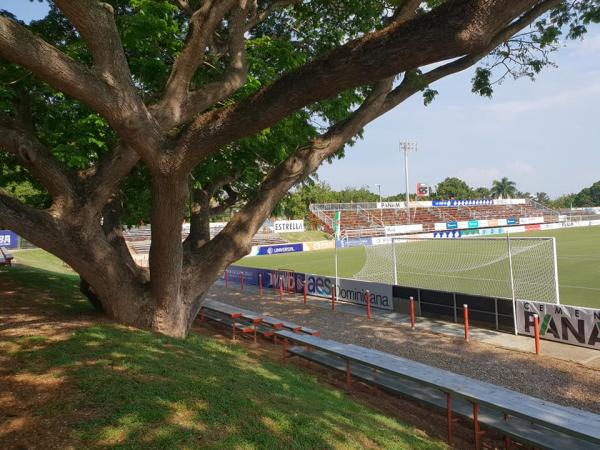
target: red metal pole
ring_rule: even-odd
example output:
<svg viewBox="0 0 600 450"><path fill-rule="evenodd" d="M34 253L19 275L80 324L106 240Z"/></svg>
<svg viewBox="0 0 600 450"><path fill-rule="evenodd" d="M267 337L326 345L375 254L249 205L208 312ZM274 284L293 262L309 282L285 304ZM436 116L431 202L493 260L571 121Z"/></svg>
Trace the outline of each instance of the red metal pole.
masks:
<svg viewBox="0 0 600 450"><path fill-rule="evenodd" d="M509 450L510 448L511 440L509 436L505 434L504 439L505 450ZM507 421L508 421L509 417L505 412L504 414L504 420Z"/></svg>
<svg viewBox="0 0 600 450"><path fill-rule="evenodd" d="M415 319L414 298L412 296L410 298L409 296L410 314L411 328L414 329L415 327L416 320Z"/></svg>
<svg viewBox="0 0 600 450"><path fill-rule="evenodd" d="M225 275L225 287L228 288L228 271L226 268Z"/></svg>
<svg viewBox="0 0 600 450"><path fill-rule="evenodd" d="M335 310L335 301L336 289L335 284L332 288L331 305L331 309L334 310Z"/></svg>
<svg viewBox="0 0 600 450"><path fill-rule="evenodd" d="M282 300L283 296L283 281L281 275L279 277L279 288L280 300Z"/></svg>
<svg viewBox="0 0 600 450"><path fill-rule="evenodd" d="M534 322L534 327L535 345L535 349L536 355L540 355L540 344L539 323L539 318L538 314L534 314L533 316Z"/></svg>
<svg viewBox="0 0 600 450"><path fill-rule="evenodd" d="M464 303L463 307L464 315L464 336L465 341L469 341L469 326L468 309L468 305Z"/></svg>
<svg viewBox="0 0 600 450"><path fill-rule="evenodd" d="M350 384L351 379L351 375L350 362L349 360L346 360L346 384Z"/></svg>
<svg viewBox="0 0 600 450"><path fill-rule="evenodd" d="M305 306L307 303L307 281L305 276L303 290L304 302Z"/></svg>
<svg viewBox="0 0 600 450"><path fill-rule="evenodd" d="M244 285L243 280L243 273L244 272L240 273L240 288L243 292Z"/></svg>
<svg viewBox="0 0 600 450"><path fill-rule="evenodd" d="M259 294L262 298L263 292L262 275L261 273L258 274L259 290Z"/></svg>
<svg viewBox="0 0 600 450"><path fill-rule="evenodd" d="M473 403L473 424L474 428L475 446L476 450L480 450L480 431L478 419L479 408L479 404L477 403Z"/></svg>
<svg viewBox="0 0 600 450"><path fill-rule="evenodd" d="M276 293L276 281L275 272L271 272L272 287L273 295L277 294Z"/></svg>
<svg viewBox="0 0 600 450"><path fill-rule="evenodd" d="M447 441L449 445L451 445L453 433L452 430L452 395L449 391L447 394L446 392L447 402Z"/></svg>
<svg viewBox="0 0 600 450"><path fill-rule="evenodd" d="M371 318L371 299L370 292L368 289L365 293L367 310L367 317L369 321Z"/></svg>

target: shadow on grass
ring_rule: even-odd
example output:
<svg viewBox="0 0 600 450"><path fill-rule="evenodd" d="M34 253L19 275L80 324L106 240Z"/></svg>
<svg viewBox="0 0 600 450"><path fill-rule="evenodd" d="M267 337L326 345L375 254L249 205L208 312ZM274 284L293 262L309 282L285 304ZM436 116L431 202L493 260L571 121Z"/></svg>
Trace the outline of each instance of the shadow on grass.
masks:
<svg viewBox="0 0 600 450"><path fill-rule="evenodd" d="M78 409L76 414L87 419L74 421L76 437L90 447L101 448L307 448L443 448L442 444L432 442L410 428L349 400L342 393L320 385L316 381L292 368L252 359L241 349L194 334L184 342L118 326L103 325L77 330L70 339L41 348L23 349L19 355L26 363L26 370L33 375L54 371L64 374L65 381L80 392L82 400L75 405L64 402L63 411Z"/></svg>
<svg viewBox="0 0 600 450"><path fill-rule="evenodd" d="M75 274L60 273L23 265L16 265L9 268L1 268L0 273L0 307L7 304L13 307L39 308L44 311L61 313L88 314L95 312L91 305L79 291L79 276Z"/></svg>

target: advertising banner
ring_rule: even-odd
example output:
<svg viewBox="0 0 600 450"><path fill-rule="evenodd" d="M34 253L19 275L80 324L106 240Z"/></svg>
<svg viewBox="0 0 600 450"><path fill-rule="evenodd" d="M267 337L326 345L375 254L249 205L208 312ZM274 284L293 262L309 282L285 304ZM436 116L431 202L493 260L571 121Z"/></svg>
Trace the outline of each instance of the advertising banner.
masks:
<svg viewBox="0 0 600 450"><path fill-rule="evenodd" d="M304 226L304 220L279 220L274 222L273 228L272 228L275 233L301 232L305 231Z"/></svg>
<svg viewBox="0 0 600 450"><path fill-rule="evenodd" d="M469 220L467 224L468 228L478 228L479 226L479 221L477 220Z"/></svg>
<svg viewBox="0 0 600 450"><path fill-rule="evenodd" d="M12 231L6 230L0 230L0 247L4 247L13 249L18 247L18 235Z"/></svg>
<svg viewBox="0 0 600 450"><path fill-rule="evenodd" d="M468 206L478 206L493 205L495 200L487 199L474 199L470 200L432 200L432 206L437 207L445 207Z"/></svg>
<svg viewBox="0 0 600 450"><path fill-rule="evenodd" d="M433 233L433 237L437 239L448 239L461 238L462 236L462 231L460 230L451 230L447 231L437 231Z"/></svg>
<svg viewBox="0 0 600 450"><path fill-rule="evenodd" d="M257 255L269 255L285 253L299 252L303 251L303 243L295 243L293 244L283 244L264 246L259 246Z"/></svg>
<svg viewBox="0 0 600 450"><path fill-rule="evenodd" d="M405 208L405 206L406 202L377 202L377 208L380 209L400 209Z"/></svg>
<svg viewBox="0 0 600 450"><path fill-rule="evenodd" d="M385 231L386 235L393 234L400 234L405 233L418 232L423 231L423 224L411 224L409 225L399 225L385 226Z"/></svg>
<svg viewBox="0 0 600 450"><path fill-rule="evenodd" d="M313 251L320 250L331 249L335 248L335 241L329 240L325 240L321 241L318 241L304 242L304 251Z"/></svg>
<svg viewBox="0 0 600 450"><path fill-rule="evenodd" d="M429 187L427 184L423 183L417 183L416 194L417 198L426 197L429 193Z"/></svg>
<svg viewBox="0 0 600 450"><path fill-rule="evenodd" d="M440 231L441 230L446 230L446 223L439 223L439 222L434 224L434 230Z"/></svg>
<svg viewBox="0 0 600 450"><path fill-rule="evenodd" d="M377 308L393 310L393 287L385 284L361 281L352 279L338 278L337 297L341 300L357 304L366 305L366 300L365 293L368 289L371 295L371 306ZM335 283L335 278L311 274L298 274L297 292L303 292L305 281L307 284L307 294L331 299L332 290Z"/></svg>
<svg viewBox="0 0 600 450"><path fill-rule="evenodd" d="M517 223L517 219L515 218L507 218L506 221L506 225L516 225Z"/></svg>
<svg viewBox="0 0 600 450"><path fill-rule="evenodd" d="M542 216L538 216L540 217L523 217L519 219L519 223L523 225L532 224L536 224L543 223L544 221L544 217Z"/></svg>
<svg viewBox="0 0 600 450"><path fill-rule="evenodd" d="M457 229L458 227L458 222L454 221L451 221L446 223L446 227L448 230Z"/></svg>
<svg viewBox="0 0 600 450"><path fill-rule="evenodd" d="M392 242L392 238L390 237L373 237L372 239L371 237L372 245L376 246L377 245L382 245L391 244Z"/></svg>
<svg viewBox="0 0 600 450"><path fill-rule="evenodd" d="M517 328L519 333L534 336L533 322L534 323L533 315L538 314L539 318L541 338L600 350L600 309L585 308L568 305L560 305L548 303L522 301L518 300L516 305L517 315Z"/></svg>
<svg viewBox="0 0 600 450"><path fill-rule="evenodd" d="M341 247L343 248L347 247L368 246L372 245L372 238L347 238L349 239L335 241L337 242L336 243L337 247Z"/></svg>

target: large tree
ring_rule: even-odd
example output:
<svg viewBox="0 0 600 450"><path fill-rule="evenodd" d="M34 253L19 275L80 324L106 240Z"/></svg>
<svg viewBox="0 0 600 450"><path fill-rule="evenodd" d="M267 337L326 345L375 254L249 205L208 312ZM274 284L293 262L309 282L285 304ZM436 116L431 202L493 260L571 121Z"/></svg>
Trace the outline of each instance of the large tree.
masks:
<svg viewBox="0 0 600 450"><path fill-rule="evenodd" d="M29 183L46 197L33 205L0 190L0 227L9 228L67 262L81 277L83 290L98 307L117 320L174 336L185 337L209 287L228 265L248 253L253 235L287 191L315 171L323 161L334 159L365 125L420 91L428 102L437 94L429 85L487 58L474 77L474 91L490 96L493 84L506 76L534 75L548 62L547 55L564 29L572 37L580 36L588 23L598 20L598 1L522 0L346 0L338 2L319 0L53 0L48 18L27 26L5 13L0 19L1 90L0 143L3 154L1 166L3 177ZM136 266L122 238L121 224L126 214L143 214L143 204L148 202L152 233L149 270ZM209 217L236 201L242 205L223 230L211 240L206 231ZM182 244L181 225L185 215L192 216L190 236Z"/></svg>

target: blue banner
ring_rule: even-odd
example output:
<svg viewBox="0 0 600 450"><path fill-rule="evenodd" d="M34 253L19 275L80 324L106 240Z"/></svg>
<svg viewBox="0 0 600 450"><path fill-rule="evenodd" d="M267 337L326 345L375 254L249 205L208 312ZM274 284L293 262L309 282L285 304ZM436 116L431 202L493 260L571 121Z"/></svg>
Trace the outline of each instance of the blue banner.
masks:
<svg viewBox="0 0 600 450"><path fill-rule="evenodd" d="M507 225L516 225L517 223L517 222L516 218L508 218L507 221Z"/></svg>
<svg viewBox="0 0 600 450"><path fill-rule="evenodd" d="M277 245L263 246L259 247L258 251L258 255L269 255L285 253L299 252L303 252L303 243L295 243L293 244L283 244Z"/></svg>
<svg viewBox="0 0 600 450"><path fill-rule="evenodd" d="M453 231L437 231L433 233L433 237L437 239L448 239L461 238L462 234L461 230L455 230Z"/></svg>
<svg viewBox="0 0 600 450"><path fill-rule="evenodd" d="M478 228L479 226L479 221L477 220L469 220L468 223L468 228Z"/></svg>
<svg viewBox="0 0 600 450"><path fill-rule="evenodd" d="M467 206L480 206L493 205L493 199L473 199L471 200L432 200L432 206L437 207L446 207Z"/></svg>
<svg viewBox="0 0 600 450"><path fill-rule="evenodd" d="M18 247L18 235L12 231L6 230L0 230L0 247L4 247L13 249Z"/></svg>
<svg viewBox="0 0 600 450"><path fill-rule="evenodd" d="M458 223L456 221L446 222L446 228L449 229L457 229L458 227Z"/></svg>

